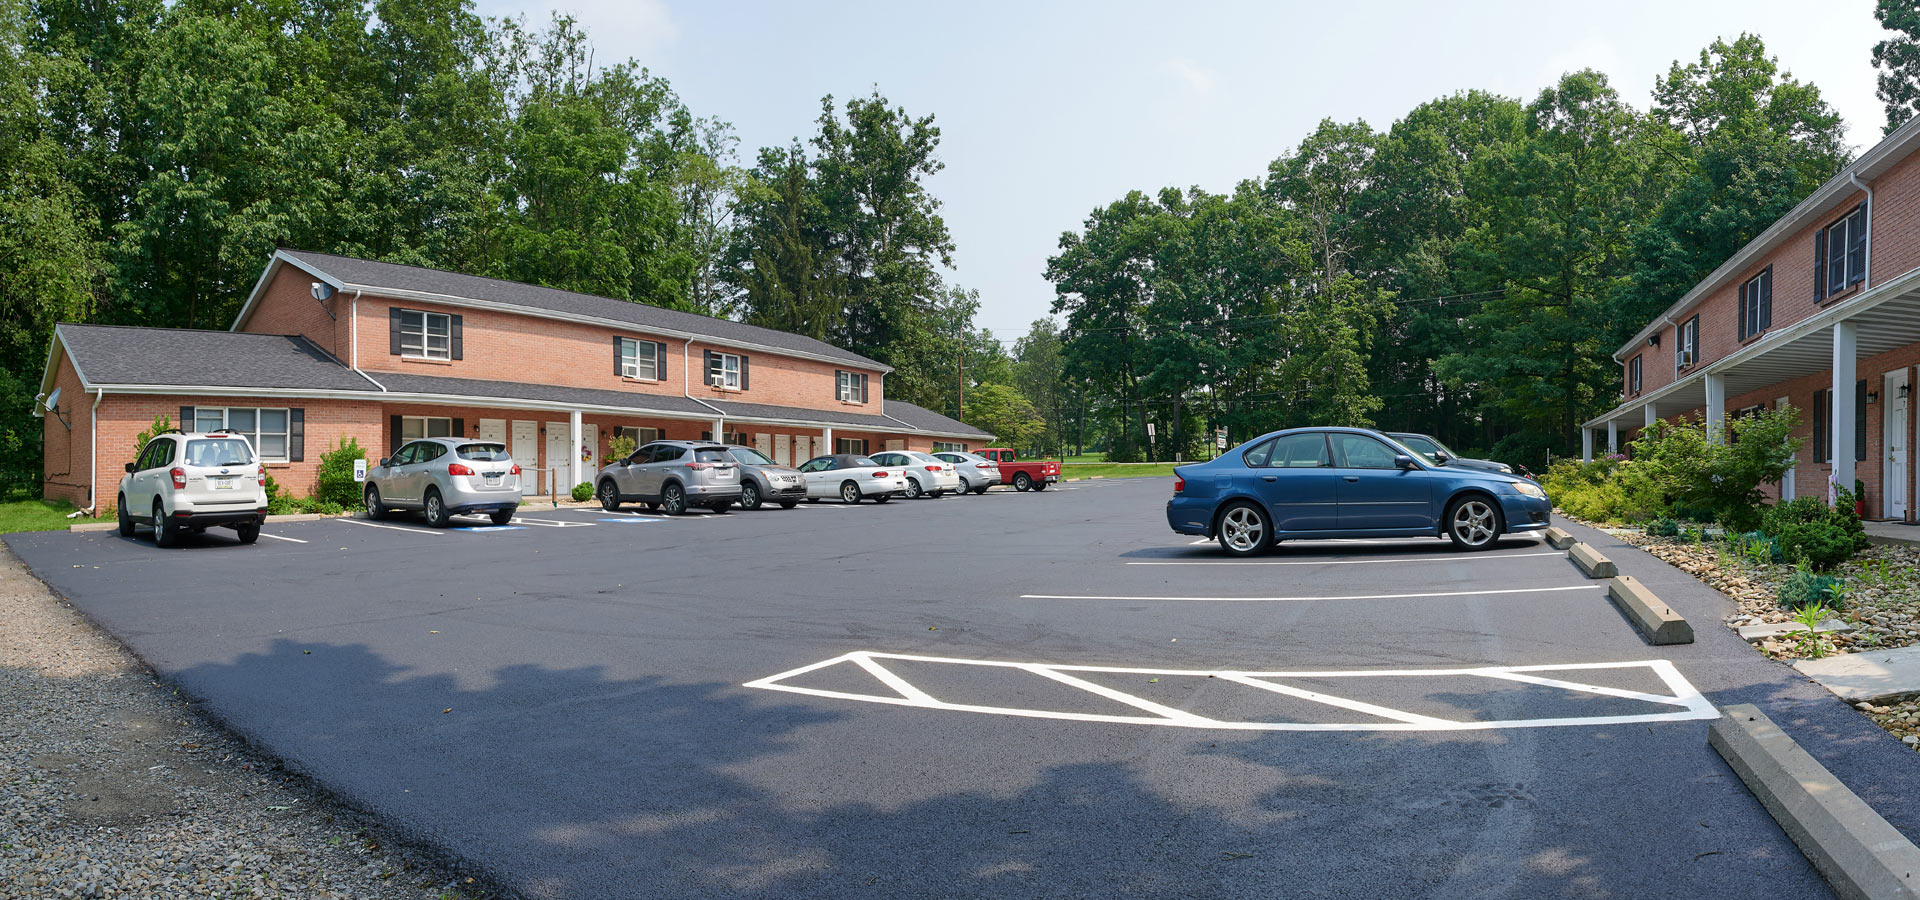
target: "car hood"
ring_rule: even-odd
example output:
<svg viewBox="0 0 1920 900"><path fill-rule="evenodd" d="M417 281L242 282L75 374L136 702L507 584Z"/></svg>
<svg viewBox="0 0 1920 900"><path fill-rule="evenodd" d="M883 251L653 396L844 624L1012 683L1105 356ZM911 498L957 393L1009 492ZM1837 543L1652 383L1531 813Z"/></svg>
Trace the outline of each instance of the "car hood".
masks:
<svg viewBox="0 0 1920 900"><path fill-rule="evenodd" d="M797 476L801 474L797 468L785 466L762 466L742 465L742 469L749 472L754 472L771 475L790 475Z"/></svg>

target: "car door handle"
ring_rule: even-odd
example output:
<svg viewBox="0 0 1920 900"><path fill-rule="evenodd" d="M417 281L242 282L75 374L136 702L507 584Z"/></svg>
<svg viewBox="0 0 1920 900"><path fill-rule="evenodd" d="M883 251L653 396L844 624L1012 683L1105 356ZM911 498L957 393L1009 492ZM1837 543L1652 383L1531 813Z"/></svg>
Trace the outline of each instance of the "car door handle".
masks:
<svg viewBox="0 0 1920 900"><path fill-rule="evenodd" d="M1359 476L1347 475L1349 476L1342 476L1344 481L1350 482L1357 482L1360 480Z"/></svg>
<svg viewBox="0 0 1920 900"><path fill-rule="evenodd" d="M1273 482L1277 481L1277 476L1270 475L1266 475L1261 477L1264 482Z"/></svg>

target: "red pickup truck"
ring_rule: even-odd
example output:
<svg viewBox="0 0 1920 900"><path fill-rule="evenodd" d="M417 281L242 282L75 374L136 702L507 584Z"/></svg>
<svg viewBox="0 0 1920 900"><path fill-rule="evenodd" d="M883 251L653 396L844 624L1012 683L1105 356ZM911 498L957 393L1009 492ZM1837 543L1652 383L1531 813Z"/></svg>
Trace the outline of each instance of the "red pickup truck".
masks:
<svg viewBox="0 0 1920 900"><path fill-rule="evenodd" d="M1058 482L1060 477L1060 463L1056 461L1020 461L1014 449L1002 448L989 448L978 451L980 455L998 464L1002 483L1011 484L1017 491L1043 490L1050 484Z"/></svg>

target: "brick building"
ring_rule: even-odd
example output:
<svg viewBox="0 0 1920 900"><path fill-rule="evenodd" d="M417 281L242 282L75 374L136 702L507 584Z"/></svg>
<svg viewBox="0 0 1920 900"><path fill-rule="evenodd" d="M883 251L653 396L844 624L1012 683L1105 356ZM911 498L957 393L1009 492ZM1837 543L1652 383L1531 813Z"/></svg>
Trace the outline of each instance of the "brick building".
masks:
<svg viewBox="0 0 1920 900"><path fill-rule="evenodd" d="M505 442L526 471L529 492L564 491L605 464L611 438L623 433L638 440L727 438L791 465L825 453L979 448L991 436L936 412L883 396L888 366L817 340L733 321L537 286L326 254L281 250L272 257L230 331L61 324L54 331L42 389L44 496L89 508L112 499L124 464L135 456L137 436L163 413L190 430L235 430L251 438L272 477L297 496L313 490L319 454L346 437L356 438L376 460L416 436L466 435Z"/></svg>
<svg viewBox="0 0 1920 900"><path fill-rule="evenodd" d="M1657 419L1694 418L1716 427L1728 416L1789 404L1803 412L1799 434L1806 442L1778 493L1789 499L1796 495L1832 496L1832 487L1862 482L1868 517L1914 522L1915 366L1920 363L1920 154L1920 121L1916 119L1872 147L1672 304L1613 355L1622 366L1622 400L1615 408L1583 425L1583 454L1591 460L1597 443L1612 451Z"/></svg>

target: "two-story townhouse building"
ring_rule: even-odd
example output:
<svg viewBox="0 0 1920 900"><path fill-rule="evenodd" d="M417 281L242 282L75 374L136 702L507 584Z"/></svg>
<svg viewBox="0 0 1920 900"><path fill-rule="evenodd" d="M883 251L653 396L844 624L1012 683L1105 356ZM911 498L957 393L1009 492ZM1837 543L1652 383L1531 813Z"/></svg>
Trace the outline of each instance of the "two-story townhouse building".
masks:
<svg viewBox="0 0 1920 900"><path fill-rule="evenodd" d="M933 411L884 396L887 365L812 338L717 318L545 287L327 254L283 249L273 255L229 331L60 324L51 343L42 386L44 496L91 509L112 501L122 467L137 453L135 442L159 414L190 430L226 430L248 435L274 479L298 496L313 490L320 453L352 437L376 460L415 437L465 435L504 442L526 471L528 492L565 491L607 462L611 439L722 439L754 447L780 463L794 464L824 453L978 448L992 436Z"/></svg>
<svg viewBox="0 0 1920 900"><path fill-rule="evenodd" d="M1727 416L1790 405L1802 412L1799 434L1805 442L1777 495L1812 494L1832 498L1835 488L1862 483L1868 516L1910 522L1915 518L1916 364L1920 364L1920 154L1920 119L1886 137L1764 231L1645 326L1613 355L1622 366L1622 400L1615 408L1583 425L1583 453L1591 460L1597 441L1612 452L1656 419L1703 420L1716 435Z"/></svg>

